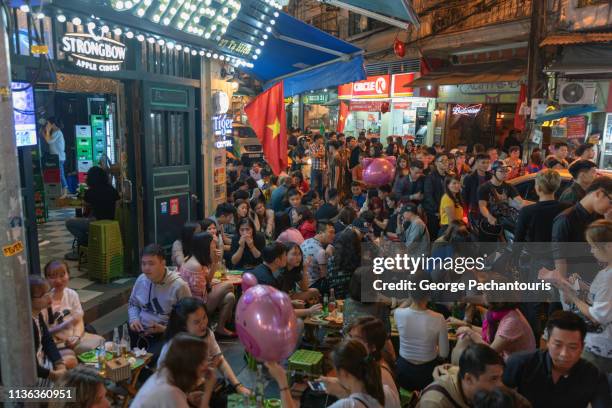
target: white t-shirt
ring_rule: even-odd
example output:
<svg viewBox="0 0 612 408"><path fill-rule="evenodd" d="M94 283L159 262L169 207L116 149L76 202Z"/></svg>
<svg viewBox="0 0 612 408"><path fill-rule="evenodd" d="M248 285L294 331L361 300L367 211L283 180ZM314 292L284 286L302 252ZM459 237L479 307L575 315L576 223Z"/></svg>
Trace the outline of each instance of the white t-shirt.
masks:
<svg viewBox="0 0 612 408"><path fill-rule="evenodd" d="M57 339L64 341L73 336L78 337L82 336L85 330L83 320L84 313L82 307L79 297L76 291L70 288L64 288L62 299L58 302L54 300L51 306L52 316L45 316L45 317L50 329L62 323L69 318L79 319L79 323L55 333L53 336Z"/></svg>
<svg viewBox="0 0 612 408"><path fill-rule="evenodd" d="M222 354L222 352L215 338L213 331L208 327L208 333L205 339L207 344L207 352L208 362L211 362L213 359ZM169 342L166 342L160 351L160 355L158 359L157 364L158 370L165 359L169 346Z"/></svg>
<svg viewBox="0 0 612 408"><path fill-rule="evenodd" d="M60 161L66 161L65 146L65 142L63 134L61 130L57 130L51 134L51 138L48 142L49 149L49 153L52 154L58 155Z"/></svg>
<svg viewBox="0 0 612 408"><path fill-rule="evenodd" d="M157 372L150 377L140 389L130 406L132 408L189 408L186 395L182 390L168 382L166 371L162 370Z"/></svg>
<svg viewBox="0 0 612 408"><path fill-rule="evenodd" d="M400 349L399 353L401 357L410 362L417 363L422 363L429 362L437 358L438 355L443 358L447 356L449 352L448 327L443 315L430 310L421 311L410 308L396 309L394 313L400 339Z"/></svg>
<svg viewBox="0 0 612 408"><path fill-rule="evenodd" d="M337 401L328 408L381 408L380 403L375 399L369 395L361 393L353 393L349 397L341 399Z"/></svg>
<svg viewBox="0 0 612 408"><path fill-rule="evenodd" d="M595 332L588 332L586 336L585 343L586 349L596 355L608 358L612 358L612 268L608 268L601 271L597 274L590 287L588 298L588 303L592 305L589 308L589 312L594 319L600 324Z"/></svg>

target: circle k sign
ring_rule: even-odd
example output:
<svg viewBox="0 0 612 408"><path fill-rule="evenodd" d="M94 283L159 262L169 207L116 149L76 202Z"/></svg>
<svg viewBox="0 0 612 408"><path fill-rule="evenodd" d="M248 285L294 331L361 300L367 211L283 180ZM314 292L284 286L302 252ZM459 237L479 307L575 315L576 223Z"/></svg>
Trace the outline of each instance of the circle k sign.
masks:
<svg viewBox="0 0 612 408"><path fill-rule="evenodd" d="M353 83L353 97L364 98L385 98L389 97L390 85L390 75L383 75L381 76L370 76L365 80Z"/></svg>

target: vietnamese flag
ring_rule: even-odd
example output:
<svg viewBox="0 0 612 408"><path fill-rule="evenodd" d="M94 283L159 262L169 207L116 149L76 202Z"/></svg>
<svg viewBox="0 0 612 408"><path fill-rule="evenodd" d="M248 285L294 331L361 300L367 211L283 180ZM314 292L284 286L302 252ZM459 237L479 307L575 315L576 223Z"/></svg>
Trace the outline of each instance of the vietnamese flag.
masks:
<svg viewBox="0 0 612 408"><path fill-rule="evenodd" d="M341 100L340 105L339 116L337 126L337 132L341 134L344 130L345 125L348 117L349 111L348 103Z"/></svg>
<svg viewBox="0 0 612 408"><path fill-rule="evenodd" d="M263 148L264 157L276 176L288 168L287 137L286 118L284 100L284 91L283 82L281 81L261 94L244 108L247 115L250 125L255 132Z"/></svg>

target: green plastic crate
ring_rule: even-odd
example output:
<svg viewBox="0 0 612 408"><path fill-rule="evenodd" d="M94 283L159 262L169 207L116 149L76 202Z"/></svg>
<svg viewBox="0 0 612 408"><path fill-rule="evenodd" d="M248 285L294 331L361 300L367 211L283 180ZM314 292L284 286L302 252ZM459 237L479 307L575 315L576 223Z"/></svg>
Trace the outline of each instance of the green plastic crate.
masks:
<svg viewBox="0 0 612 408"><path fill-rule="evenodd" d="M105 283L113 279L123 276L124 268L124 256L122 238L118 221L104 220L90 223L89 234L89 239L87 252L88 274L90 278Z"/></svg>
<svg viewBox="0 0 612 408"><path fill-rule="evenodd" d="M288 362L288 369L292 371L297 371L312 375L321 375L322 373L323 354L319 352L315 351L300 349L293 353Z"/></svg>
<svg viewBox="0 0 612 408"><path fill-rule="evenodd" d="M92 141L91 137L77 137L77 148L86 148L91 149L92 147Z"/></svg>

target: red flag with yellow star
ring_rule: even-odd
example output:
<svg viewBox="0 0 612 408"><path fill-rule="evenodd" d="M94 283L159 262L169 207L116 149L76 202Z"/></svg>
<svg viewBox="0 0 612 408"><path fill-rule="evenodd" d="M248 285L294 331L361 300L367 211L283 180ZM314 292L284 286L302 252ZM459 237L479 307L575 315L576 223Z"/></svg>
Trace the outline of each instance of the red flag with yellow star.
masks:
<svg viewBox="0 0 612 408"><path fill-rule="evenodd" d="M348 103L344 101L340 102L339 116L337 124L337 133L343 133L346 122L349 114L349 110Z"/></svg>
<svg viewBox="0 0 612 408"><path fill-rule="evenodd" d="M286 113L285 113L283 81L281 81L261 94L244 108L249 120L250 125L255 132L263 148L264 157L275 175L277 175L286 170L288 165L287 142Z"/></svg>

